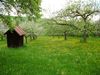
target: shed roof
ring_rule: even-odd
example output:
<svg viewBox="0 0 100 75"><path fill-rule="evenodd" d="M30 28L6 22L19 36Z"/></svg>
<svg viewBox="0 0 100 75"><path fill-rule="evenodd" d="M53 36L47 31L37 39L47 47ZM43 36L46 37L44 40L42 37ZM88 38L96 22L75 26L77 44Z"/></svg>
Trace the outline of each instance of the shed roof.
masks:
<svg viewBox="0 0 100 75"><path fill-rule="evenodd" d="M25 35L25 31L19 26L16 26L14 29L16 33L20 36L21 36ZM6 35L9 30L5 33Z"/></svg>
<svg viewBox="0 0 100 75"><path fill-rule="evenodd" d="M14 30L20 35L20 36L25 35L25 31L19 26L16 26Z"/></svg>

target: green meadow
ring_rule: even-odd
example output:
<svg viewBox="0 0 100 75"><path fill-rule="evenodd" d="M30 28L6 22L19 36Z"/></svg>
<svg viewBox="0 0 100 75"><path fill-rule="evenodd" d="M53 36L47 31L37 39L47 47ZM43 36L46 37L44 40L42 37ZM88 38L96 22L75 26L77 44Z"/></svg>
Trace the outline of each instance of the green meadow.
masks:
<svg viewBox="0 0 100 75"><path fill-rule="evenodd" d="M89 38L87 43L82 43L80 42L80 38L71 37L66 40L66 41L61 37L62 38L50 37L40 37L36 40L31 41L29 40L27 44L24 45L24 47L18 48L7 48L6 43L6 41L0 41L0 75L100 75L100 38Z"/></svg>

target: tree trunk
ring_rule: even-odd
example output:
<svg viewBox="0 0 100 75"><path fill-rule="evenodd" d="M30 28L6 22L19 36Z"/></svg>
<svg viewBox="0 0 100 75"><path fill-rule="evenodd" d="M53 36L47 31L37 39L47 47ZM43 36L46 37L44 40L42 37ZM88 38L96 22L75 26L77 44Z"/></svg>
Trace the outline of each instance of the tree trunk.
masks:
<svg viewBox="0 0 100 75"><path fill-rule="evenodd" d="M84 24L83 36L82 35L83 39L83 43L84 41L86 44L88 36L87 30L87 28L86 24L87 26L86 21L84 21L85 25Z"/></svg>
<svg viewBox="0 0 100 75"><path fill-rule="evenodd" d="M64 40L67 40L67 34L65 30L64 35Z"/></svg>
<svg viewBox="0 0 100 75"><path fill-rule="evenodd" d="M30 39L31 42L33 39L32 35L29 35Z"/></svg>
<svg viewBox="0 0 100 75"><path fill-rule="evenodd" d="M27 36L25 36L25 41L27 44Z"/></svg>
<svg viewBox="0 0 100 75"><path fill-rule="evenodd" d="M86 28L83 32L83 42L87 42L87 35Z"/></svg>

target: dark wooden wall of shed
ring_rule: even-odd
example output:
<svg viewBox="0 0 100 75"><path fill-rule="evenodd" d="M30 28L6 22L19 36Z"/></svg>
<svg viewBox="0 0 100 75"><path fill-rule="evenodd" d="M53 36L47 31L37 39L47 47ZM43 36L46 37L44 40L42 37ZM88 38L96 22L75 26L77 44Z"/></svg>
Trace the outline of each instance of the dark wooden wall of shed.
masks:
<svg viewBox="0 0 100 75"><path fill-rule="evenodd" d="M12 31L8 31L7 34L7 46L13 48L19 47L23 46L23 36L19 36L15 31L11 32Z"/></svg>

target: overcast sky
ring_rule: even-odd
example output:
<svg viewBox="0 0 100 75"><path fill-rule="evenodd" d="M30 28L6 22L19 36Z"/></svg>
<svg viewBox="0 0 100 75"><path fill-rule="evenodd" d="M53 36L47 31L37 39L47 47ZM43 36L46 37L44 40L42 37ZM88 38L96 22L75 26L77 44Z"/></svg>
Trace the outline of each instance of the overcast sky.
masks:
<svg viewBox="0 0 100 75"><path fill-rule="evenodd" d="M43 16L47 18L51 16L51 13L53 13L60 10L65 7L67 3L69 0L42 0L42 5L41 3L42 11Z"/></svg>

